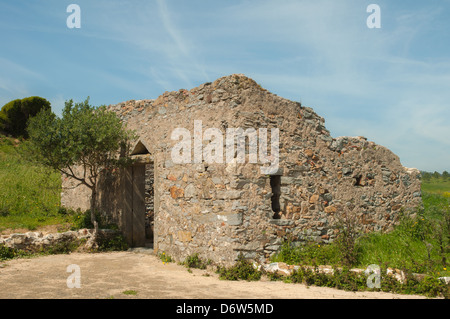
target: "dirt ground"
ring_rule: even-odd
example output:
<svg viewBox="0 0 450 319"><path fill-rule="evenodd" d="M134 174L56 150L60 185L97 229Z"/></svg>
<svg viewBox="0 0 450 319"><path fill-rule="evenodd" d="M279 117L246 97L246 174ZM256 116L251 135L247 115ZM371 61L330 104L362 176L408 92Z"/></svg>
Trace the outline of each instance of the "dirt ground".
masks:
<svg viewBox="0 0 450 319"><path fill-rule="evenodd" d="M219 280L214 271L193 269L191 273L184 267L176 263L165 264L149 250L132 251L91 254L85 253L73 253L69 255L54 255L5 261L0 263L0 299L28 298L51 299L105 299L109 298L122 299L231 299L355 299L402 299L425 298L421 296L411 296L377 292L348 292L334 289L263 280L255 282ZM68 288L67 281L68 277L75 274L67 271L68 266L73 264L78 265L80 270L80 288ZM135 291L136 295L127 295L123 292L129 290Z"/></svg>

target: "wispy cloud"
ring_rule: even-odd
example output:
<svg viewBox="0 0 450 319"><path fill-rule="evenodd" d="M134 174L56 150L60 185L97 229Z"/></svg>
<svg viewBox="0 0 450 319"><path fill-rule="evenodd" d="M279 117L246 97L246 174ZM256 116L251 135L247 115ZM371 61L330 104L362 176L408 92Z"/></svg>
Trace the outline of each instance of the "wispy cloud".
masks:
<svg viewBox="0 0 450 319"><path fill-rule="evenodd" d="M15 98L24 97L28 94L30 90L27 82L42 81L46 79L40 74L22 65L5 58L0 57L0 90L1 94L0 103L0 107L4 104Z"/></svg>
<svg viewBox="0 0 450 319"><path fill-rule="evenodd" d="M382 28L378 30L368 29L366 23L368 1L294 0L191 1L141 0L125 2L117 0L78 1L82 11L82 29L69 31L65 26L65 5L55 0L45 3L34 4L30 7L19 1L0 5L2 35L8 44L0 55L0 91L3 97L24 95L38 87L42 95L53 96L56 104L61 104L61 97L85 98L87 94L100 103L112 103L133 98L155 98L163 91L192 87L230 73L245 73L274 93L312 107L327 120L327 127L333 135L362 135L391 149L412 166L421 168L433 164L437 170L448 169L449 127L444 120L450 117L448 103L450 99L450 69L448 31L450 23L446 16L450 4L449 0L431 4L412 0L406 4L383 0L377 2L382 8ZM35 45L29 55L20 50L22 43ZM432 151L440 155L432 160L417 149Z"/></svg>

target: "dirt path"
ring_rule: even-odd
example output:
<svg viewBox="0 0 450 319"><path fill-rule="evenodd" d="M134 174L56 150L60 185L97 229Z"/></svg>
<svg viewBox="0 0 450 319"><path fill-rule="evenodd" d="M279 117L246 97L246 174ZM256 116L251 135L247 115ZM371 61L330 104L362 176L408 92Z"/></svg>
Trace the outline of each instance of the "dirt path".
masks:
<svg viewBox="0 0 450 319"><path fill-rule="evenodd" d="M188 272L186 268L175 263L163 264L155 255L144 252L128 252L120 252L93 254L74 253L69 255L55 255L26 259L11 260L0 263L0 298L4 299L21 298L84 298L88 299L97 298L101 299L110 298L161 298L168 299L177 298L200 299L301 299L305 298L312 299L330 298L351 299L363 298L378 299L389 299L424 298L420 296L395 295L387 293L363 292L349 292L328 288L315 287L262 280L257 282L248 282L242 281L236 282L219 280L213 271L200 270L194 269L192 273ZM80 273L81 288L67 288L67 278L72 274L67 271L67 267L72 264L80 266ZM135 290L137 295L126 295L122 293L127 290Z"/></svg>

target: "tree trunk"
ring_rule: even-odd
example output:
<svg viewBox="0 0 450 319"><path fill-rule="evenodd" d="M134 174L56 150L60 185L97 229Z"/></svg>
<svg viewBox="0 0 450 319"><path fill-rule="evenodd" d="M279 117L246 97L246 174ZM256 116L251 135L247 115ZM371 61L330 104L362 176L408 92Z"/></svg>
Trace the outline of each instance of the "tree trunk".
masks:
<svg viewBox="0 0 450 319"><path fill-rule="evenodd" d="M96 185L94 185L91 189L91 202L90 209L91 217L91 221L94 227L93 233L87 244L89 248L94 250L98 248L98 242L97 244L98 234L98 223L96 220L95 212L97 199L97 194Z"/></svg>

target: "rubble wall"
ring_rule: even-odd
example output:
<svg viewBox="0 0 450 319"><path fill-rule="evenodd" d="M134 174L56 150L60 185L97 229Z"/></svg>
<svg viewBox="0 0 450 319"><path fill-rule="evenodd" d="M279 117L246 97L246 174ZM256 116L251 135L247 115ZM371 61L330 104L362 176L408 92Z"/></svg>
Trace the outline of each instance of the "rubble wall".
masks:
<svg viewBox="0 0 450 319"><path fill-rule="evenodd" d="M241 75L231 75L189 90L166 92L155 100L130 101L108 106L121 117L128 129L135 130L152 155L154 162L155 249L180 260L194 253L199 253L201 257L226 264L232 263L240 252L248 258L262 261L278 250L283 240L329 242L336 238L335 221L344 214L354 214L363 232L388 231L399 221L400 212L409 210L421 205L419 170L403 168L398 157L389 150L362 137L332 137L324 125L325 121L310 108L268 92L251 79ZM208 163L204 161L180 164L174 163L171 152L180 140L172 140L171 135L175 128L183 128L190 132L194 146L194 121L202 121L202 134L210 127L226 133L227 128L279 129L279 174L281 178L279 205L281 218L275 220L272 208L272 189L269 175L261 173L261 163L251 163L247 155L245 162ZM63 196L66 205L76 204L74 191ZM211 141L205 140L202 148L207 147Z"/></svg>

